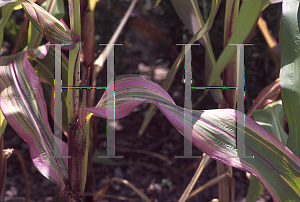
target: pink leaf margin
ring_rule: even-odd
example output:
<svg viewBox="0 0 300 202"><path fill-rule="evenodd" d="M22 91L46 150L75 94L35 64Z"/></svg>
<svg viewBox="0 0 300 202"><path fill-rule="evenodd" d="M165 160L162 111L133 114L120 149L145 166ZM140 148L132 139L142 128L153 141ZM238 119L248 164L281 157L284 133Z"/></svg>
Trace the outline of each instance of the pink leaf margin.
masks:
<svg viewBox="0 0 300 202"><path fill-rule="evenodd" d="M188 126L192 132L192 138L189 138L195 146L215 159L255 175L269 192L272 196L274 201L300 200L300 162L299 158L277 139L272 135L266 131L253 120L245 115L245 144L246 154L256 158L239 158L235 149L236 141L235 134L237 129L236 122L236 116L244 114L232 109L214 109L202 111L193 110L192 115L192 121ZM166 117L180 133L184 134L184 126L183 119L184 109L176 105L167 92L158 85L141 76L133 75L123 75L115 78L114 89L110 94L106 91L97 105L93 108L83 108L91 112L100 117L107 118L107 113L113 109L115 104L115 119L123 118L129 114L137 106L145 102L155 103L161 111ZM113 103L107 103L107 97L115 95L115 102ZM239 140L237 144L242 144ZM111 82L110 86L114 85Z"/></svg>
<svg viewBox="0 0 300 202"><path fill-rule="evenodd" d="M42 174L60 187L62 194L67 188L66 186L68 179L67 165L68 161L64 158L55 158L59 156L67 156L68 150L68 145L58 138L54 136L49 124L47 116L47 107L44 99L43 92L39 78L34 69L28 60L28 56L42 58L47 54L49 46L45 45L38 48L38 49L21 52L15 55L2 57L0 59L0 107L4 115L8 122L13 128L24 140L29 146L30 153L33 163ZM62 144L62 155L56 145L53 142Z"/></svg>

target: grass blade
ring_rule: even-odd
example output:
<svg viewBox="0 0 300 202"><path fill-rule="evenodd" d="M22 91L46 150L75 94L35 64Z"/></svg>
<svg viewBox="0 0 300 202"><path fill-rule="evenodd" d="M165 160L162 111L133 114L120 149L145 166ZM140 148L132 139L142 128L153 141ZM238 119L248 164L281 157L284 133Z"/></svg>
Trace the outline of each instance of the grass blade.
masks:
<svg viewBox="0 0 300 202"><path fill-rule="evenodd" d="M232 58L236 53L237 49L235 45L228 45L231 44L242 44L246 41L248 36L251 32L253 28L257 23L257 21L260 15L263 5L262 0L255 0L257 1L249 0L244 0L241 6L238 19L237 20L235 28L227 45L224 50L221 54L217 61L216 65L211 75L211 77L208 83L208 86L211 86L215 82ZM208 90L205 90L204 95L207 94Z"/></svg>
<svg viewBox="0 0 300 202"><path fill-rule="evenodd" d="M194 36L189 42L189 44L193 44L194 43L202 37L205 33L209 31L213 23L216 14L218 10L219 5L221 1L219 0L213 0L212 2L211 11L208 19L206 23ZM162 85L163 88L168 91L172 83L181 63L182 63L184 55L184 49L183 49L176 59L171 68L165 80ZM143 121L138 133L140 138L143 133L147 127L154 115L155 115L157 108L154 104L152 104L149 109L146 116Z"/></svg>
<svg viewBox="0 0 300 202"><path fill-rule="evenodd" d="M2 8L2 17L0 23L0 45L2 48L2 44L4 35L4 28L14 8L14 6L17 4L9 4ZM1 8L1 3L0 6Z"/></svg>

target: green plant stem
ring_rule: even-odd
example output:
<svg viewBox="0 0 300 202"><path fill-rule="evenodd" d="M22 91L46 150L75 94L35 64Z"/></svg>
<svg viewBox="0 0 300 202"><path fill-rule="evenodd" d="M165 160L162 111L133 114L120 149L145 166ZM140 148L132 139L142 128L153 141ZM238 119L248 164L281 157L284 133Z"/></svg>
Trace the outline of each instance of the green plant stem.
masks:
<svg viewBox="0 0 300 202"><path fill-rule="evenodd" d="M86 161L87 157L83 151L86 151L86 143L88 140L88 135L84 134L89 131L87 131L82 128L78 122L79 121L78 117L79 97L79 89L68 89L68 113L69 135L69 154L70 158L68 160L69 188L71 192L68 196L68 202L77 202L82 201L83 194L86 181L86 169L87 165ZM80 86L80 50L80 43L77 43L74 49L70 50L69 55L68 82L68 86ZM70 25L72 37L74 36L81 37L80 0L69 0Z"/></svg>
<svg viewBox="0 0 300 202"><path fill-rule="evenodd" d="M80 54L79 49L80 43L77 43L74 49L70 50L69 55L68 81L68 86L79 86L80 82L80 61L79 63ZM69 0L70 22L71 32L72 36L76 36L81 37L81 30L80 9L80 1L78 0ZM75 124L76 119L78 111L78 95L79 91L78 89L72 90L74 89L68 89L68 119L69 127Z"/></svg>

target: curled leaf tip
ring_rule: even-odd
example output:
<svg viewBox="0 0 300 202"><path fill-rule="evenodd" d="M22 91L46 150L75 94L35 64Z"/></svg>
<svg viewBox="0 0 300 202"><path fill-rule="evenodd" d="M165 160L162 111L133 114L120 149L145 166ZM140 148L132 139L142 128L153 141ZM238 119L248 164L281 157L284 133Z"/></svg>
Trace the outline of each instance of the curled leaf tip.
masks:
<svg viewBox="0 0 300 202"><path fill-rule="evenodd" d="M80 43L81 37L77 36L73 36L72 38L72 42L75 44L77 44L79 41Z"/></svg>

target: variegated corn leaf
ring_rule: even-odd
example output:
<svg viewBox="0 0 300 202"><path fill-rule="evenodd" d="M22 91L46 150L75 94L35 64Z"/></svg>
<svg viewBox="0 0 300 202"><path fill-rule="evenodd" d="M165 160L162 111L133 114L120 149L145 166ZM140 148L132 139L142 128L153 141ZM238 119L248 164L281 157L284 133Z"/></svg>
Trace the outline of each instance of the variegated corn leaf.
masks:
<svg viewBox="0 0 300 202"><path fill-rule="evenodd" d="M71 31L67 28L57 19L41 7L29 0L0 0L0 7L2 7L10 3L17 3L21 4L28 17L34 26L43 34L46 39L53 43L62 44L64 44L63 48L66 49L70 49L74 48L75 44L79 42L80 38L80 37L71 35Z"/></svg>
<svg viewBox="0 0 300 202"><path fill-rule="evenodd" d="M30 61L35 61L33 62L32 62L35 69L40 79L42 78L46 80L45 81L41 80L41 82L51 85L51 91L48 91L49 95L52 94L50 108L52 118L54 119L54 83L55 59L54 61L55 55L55 50L54 46L51 45L48 50L47 55L43 58L42 59L35 57L34 58L30 57ZM67 79L68 73L68 58L62 53L61 61L62 81L62 86L65 87L68 85ZM67 120L66 104L67 102L67 90L62 90L62 118L63 120ZM68 126L67 121L63 121L63 128L66 134L68 131Z"/></svg>
<svg viewBox="0 0 300 202"><path fill-rule="evenodd" d="M8 122L21 137L28 143L31 157L34 164L41 173L60 187L62 192L66 190L66 185L68 177L67 164L67 159L62 158L62 155L66 156L68 151L67 144L60 139L54 136L49 124L47 116L47 109L40 81L34 69L28 60L28 56L33 57L37 57L41 59L46 55L49 47L42 46L37 49L21 52L15 55L2 57L0 59L0 107L4 115ZM61 145L62 154L59 149L57 144Z"/></svg>
<svg viewBox="0 0 300 202"><path fill-rule="evenodd" d="M196 110L192 110L191 119L186 126L192 133L192 139L190 139L195 146L215 159L227 164L255 175L272 196L274 201L300 201L300 159L295 155L284 145L272 135L266 131L252 119L245 115L245 127L244 132L245 146L245 155L255 158L241 158L237 156L236 144L242 146L240 140L236 141L236 130L243 130L244 124L239 124L236 119L237 116L243 116L243 114L233 109L214 109L200 111ZM85 109L101 117L106 118L106 113L115 109L115 118L118 119L126 116L137 106L145 102L155 103L161 111L179 132L184 134L184 124L185 110L176 105L168 93L159 86L143 77L135 75L128 75L116 77L114 89L108 96L107 90L95 108L87 108ZM113 100L111 96L115 96L114 102L107 103L107 100ZM113 88L111 83L108 89Z"/></svg>
<svg viewBox="0 0 300 202"><path fill-rule="evenodd" d="M64 2L60 0L47 0L40 6L43 8L53 16L59 20L64 16L65 12L64 6ZM41 33L30 23L29 22L28 31L28 42L27 46L25 50L32 48L30 49L33 49L39 47L43 37L42 33Z"/></svg>

